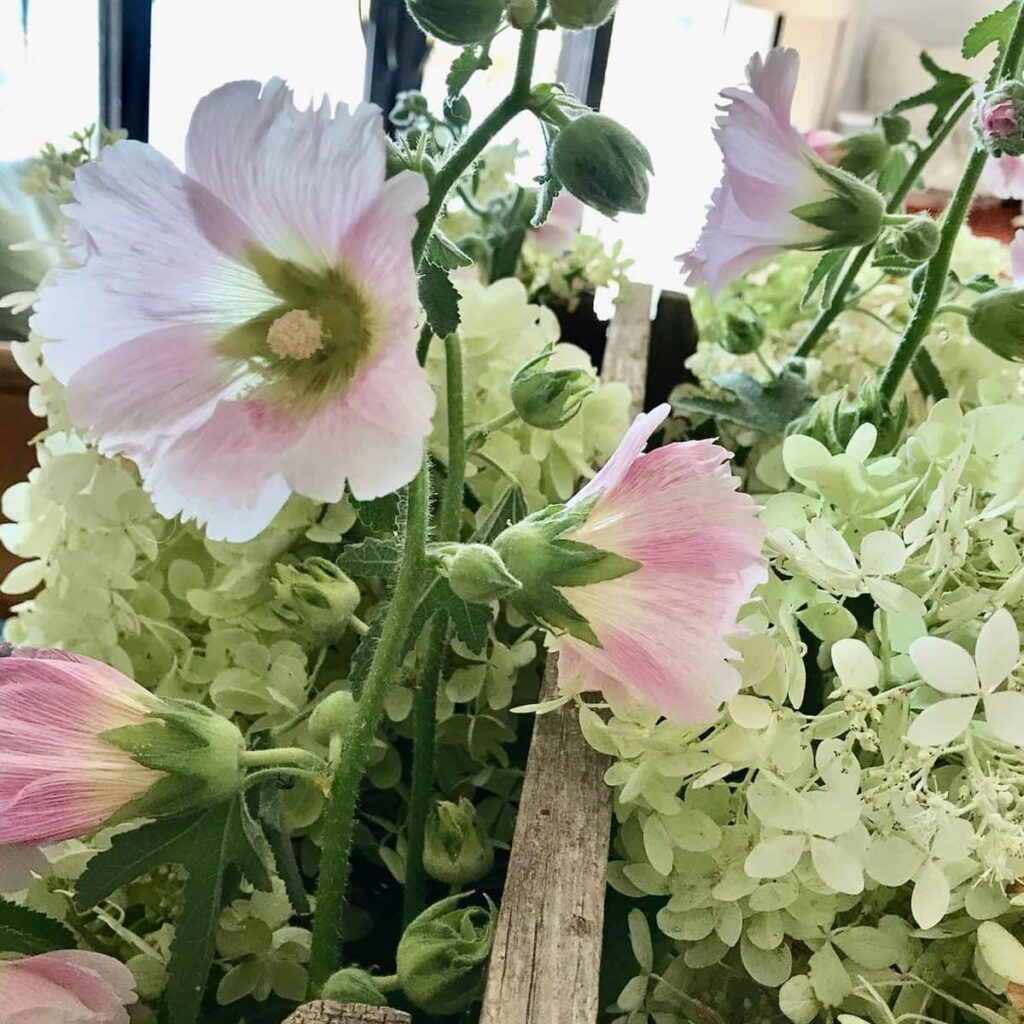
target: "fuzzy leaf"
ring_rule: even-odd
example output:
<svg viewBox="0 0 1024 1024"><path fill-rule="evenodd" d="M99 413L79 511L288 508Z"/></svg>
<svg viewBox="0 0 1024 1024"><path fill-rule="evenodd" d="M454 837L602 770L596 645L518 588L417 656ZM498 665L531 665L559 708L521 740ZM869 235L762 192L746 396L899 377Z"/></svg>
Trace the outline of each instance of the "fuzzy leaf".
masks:
<svg viewBox="0 0 1024 1024"><path fill-rule="evenodd" d="M345 572L352 576L359 578L374 577L389 578L396 572L401 558L401 553L398 545L391 541L369 538L362 542L344 547L336 560L336 564Z"/></svg>
<svg viewBox="0 0 1024 1024"><path fill-rule="evenodd" d="M769 434L782 434L790 423L806 412L814 402L813 394L803 377L784 368L775 380L763 384L745 373L727 373L714 378L714 385L734 395L732 399L713 398L701 393L677 389L672 396L673 409L678 413L703 415L715 419L731 422Z"/></svg>
<svg viewBox="0 0 1024 1024"><path fill-rule="evenodd" d="M448 613L455 634L474 654L483 651L489 635L489 627L493 619L492 606L481 604L469 604L456 596L447 581L438 577L433 580L414 611L407 640L406 652L411 650L423 629L436 612L442 611Z"/></svg>
<svg viewBox="0 0 1024 1024"><path fill-rule="evenodd" d="M188 873L170 956L166 997L169 1024L191 1024L197 1020L214 955L217 920L225 900L225 875L238 870L261 891L271 891L271 880L262 847L264 840L240 796L229 801L185 816L157 821L114 838L110 848L94 857L79 880L75 903L82 909L94 906L124 885L164 864L182 865Z"/></svg>
<svg viewBox="0 0 1024 1024"><path fill-rule="evenodd" d="M435 229L428 243L426 253L428 262L446 271L472 266L473 260L439 230Z"/></svg>
<svg viewBox="0 0 1024 1024"><path fill-rule="evenodd" d="M37 955L63 949L73 949L76 945L75 937L63 924L39 912L0 899L0 952L28 955Z"/></svg>
<svg viewBox="0 0 1024 1024"><path fill-rule="evenodd" d="M396 532L399 513L399 496L397 492L364 502L353 501L359 519L369 529L382 533L392 533Z"/></svg>
<svg viewBox="0 0 1024 1024"><path fill-rule="evenodd" d="M821 290L820 307L825 308L831 305L835 290L849 254L849 249L839 249L825 253L819 260L810 277L804 294L801 300L801 306L806 307L812 302L816 294Z"/></svg>
<svg viewBox="0 0 1024 1024"><path fill-rule="evenodd" d="M927 127L930 136L934 137L954 107L974 84L973 80L968 76L948 71L940 67L928 53L922 52L920 56L921 64L934 80L934 84L928 89L896 104L892 109L892 113L900 113L923 106L934 106L935 111Z"/></svg>
<svg viewBox="0 0 1024 1024"><path fill-rule="evenodd" d="M420 300L430 326L436 336L445 337L458 329L460 322L459 307L459 293L450 280L446 269L427 259L419 280L419 292Z"/></svg>
<svg viewBox="0 0 1024 1024"><path fill-rule="evenodd" d="M449 101L458 98L476 71L484 70L490 66L491 61L485 47L468 46L453 60L446 79L447 97Z"/></svg>

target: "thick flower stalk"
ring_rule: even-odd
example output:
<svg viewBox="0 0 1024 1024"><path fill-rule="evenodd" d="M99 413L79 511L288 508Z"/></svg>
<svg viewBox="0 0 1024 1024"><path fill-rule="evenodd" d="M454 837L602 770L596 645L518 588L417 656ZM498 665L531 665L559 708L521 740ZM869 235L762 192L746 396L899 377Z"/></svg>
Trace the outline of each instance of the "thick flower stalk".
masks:
<svg viewBox="0 0 1024 1024"><path fill-rule="evenodd" d="M494 544L509 570L524 585L508 601L560 633L559 678L562 687L603 692L609 699L641 698L672 720L697 723L714 720L723 701L738 692L740 676L730 662L736 655L728 642L741 608L766 576L761 550L764 534L753 499L737 492L738 480L728 471L729 452L708 441L674 443L643 455L648 439L670 413L667 404L637 418L608 464L563 507L534 515L505 531Z"/></svg>
<svg viewBox="0 0 1024 1024"><path fill-rule="evenodd" d="M724 177L714 196L702 234L692 250L680 257L690 285L706 284L713 294L760 262L783 249L822 250L868 244L879 236L885 217L884 200L873 188L819 157L789 119L799 70L799 55L792 49L774 49L764 58L755 54L747 68L749 87L723 90L724 112L717 122L716 139L724 157Z"/></svg>
<svg viewBox="0 0 1024 1024"><path fill-rule="evenodd" d="M95 660L63 652L8 648L0 661L0 845L51 843L91 833L105 823L121 817L167 814L227 798L241 783L243 739L232 723L199 706L183 701L162 701L112 668Z"/></svg>
<svg viewBox="0 0 1024 1024"><path fill-rule="evenodd" d="M296 109L289 89L277 79L265 84L234 81L214 91L198 104L188 131L185 174L152 147L128 140L113 145L75 175L68 236L80 266L57 272L39 298L32 327L46 339L45 362L66 387L69 413L105 453L125 455L135 462L160 514L203 522L214 539L246 540L263 530L293 491L325 503L339 501L347 484L356 499L373 499L408 483L419 469L435 399L416 357L417 287L410 246L428 190L421 175L408 171L386 178L387 143L379 112L372 106Z"/></svg>
<svg viewBox="0 0 1024 1024"><path fill-rule="evenodd" d="M70 950L0 962L0 1024L129 1024L129 1014L126 1007L136 1003L135 981L129 969L112 958L98 953Z"/></svg>

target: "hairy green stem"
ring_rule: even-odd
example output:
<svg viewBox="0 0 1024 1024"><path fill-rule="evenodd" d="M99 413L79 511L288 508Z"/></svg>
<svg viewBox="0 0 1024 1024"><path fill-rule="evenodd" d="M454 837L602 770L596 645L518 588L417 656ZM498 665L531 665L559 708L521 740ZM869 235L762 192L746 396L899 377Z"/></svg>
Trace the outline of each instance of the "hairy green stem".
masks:
<svg viewBox="0 0 1024 1024"><path fill-rule="evenodd" d="M466 437L466 445L470 448L486 439L490 434L519 419L519 413L513 408L476 428Z"/></svg>
<svg viewBox="0 0 1024 1024"><path fill-rule="evenodd" d="M449 194L463 175L498 133L516 116L528 108L538 33L536 27L522 31L514 82L510 92L481 123L474 131L470 133L447 159L432 182L427 206L421 211L418 229L413 242L414 262L417 268L422 264L429 240Z"/></svg>
<svg viewBox="0 0 1024 1024"><path fill-rule="evenodd" d="M880 396L887 404L893 401L905 373L913 361L942 303L957 238L968 213L989 156L987 152L979 148L971 156L942 223L939 248L928 264L924 283L911 320L886 369L880 384ZM991 81L996 81L1004 75L1016 75L1024 49L1024 0L1017 5L1015 26L1004 54Z"/></svg>
<svg viewBox="0 0 1024 1024"><path fill-rule="evenodd" d="M817 317L794 352L795 356L806 358L811 355L831 325L846 308L846 298L877 244L873 242L859 249L835 291L832 301ZM887 205L887 213L896 214L902 209L907 198L926 167L970 108L973 101L973 90L969 90L958 103L929 144L921 151Z"/></svg>
<svg viewBox="0 0 1024 1024"><path fill-rule="evenodd" d="M245 767L277 769L275 768L294 767L312 771L323 771L326 767L322 757L300 748L271 748L244 751L240 756L240 764Z"/></svg>
<svg viewBox="0 0 1024 1024"><path fill-rule="evenodd" d="M386 697L402 655L411 618L420 593L424 569L429 513L429 467L426 458L420 472L409 487L402 559L398 577L386 614L380 639L348 732L343 757L337 766L323 816L323 839L309 967L310 993L317 994L338 965L342 934L342 914L347 886L356 806L360 787Z"/></svg>
<svg viewBox="0 0 1024 1024"><path fill-rule="evenodd" d="M413 709L413 760L407 834L406 874L403 901L404 924L409 924L425 908L427 883L423 860L426 824L432 802L436 769L436 738L437 696L448 646L449 616L439 611L431 622L426 655ZM458 541L466 464L463 375L461 342L457 335L451 334L445 340L449 459L439 514L438 538L442 541Z"/></svg>

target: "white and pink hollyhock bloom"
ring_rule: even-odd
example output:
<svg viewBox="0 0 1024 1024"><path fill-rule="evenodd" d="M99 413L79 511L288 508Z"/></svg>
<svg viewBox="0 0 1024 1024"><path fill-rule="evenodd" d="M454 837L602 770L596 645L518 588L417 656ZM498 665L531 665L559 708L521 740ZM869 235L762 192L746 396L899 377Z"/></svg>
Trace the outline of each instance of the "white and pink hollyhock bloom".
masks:
<svg viewBox="0 0 1024 1024"><path fill-rule="evenodd" d="M990 158L982 175L982 186L996 198L1015 200L1024 199L1024 157L1003 156Z"/></svg>
<svg viewBox="0 0 1024 1024"><path fill-rule="evenodd" d="M507 529L493 545L522 588L507 599L560 634L559 681L562 688L601 691L608 699L640 698L671 720L690 723L714 721L723 702L738 691L740 682L729 637L739 633L738 613L767 575L762 550L765 533L752 498L737 491L738 481L729 471L730 452L709 441L672 443L644 455L647 442L669 414L668 404L636 418L611 460L567 504L539 513Z"/></svg>
<svg viewBox="0 0 1024 1024"><path fill-rule="evenodd" d="M230 722L188 701L163 701L111 667L93 659L54 650L0 647L0 859L6 846L13 846L12 857L25 858L25 844L47 844L88 834L124 811L155 816L222 800L240 785L242 736Z"/></svg>
<svg viewBox="0 0 1024 1024"><path fill-rule="evenodd" d="M69 950L0 962L0 1024L130 1024L127 1007L137 1002L134 979L129 969L115 959L98 953L76 950Z"/></svg>
<svg viewBox="0 0 1024 1024"><path fill-rule="evenodd" d="M204 524L210 537L241 541L260 533L293 492L326 503L341 499L346 483L357 500L384 496L408 482L418 471L436 400L416 356L418 297L410 244L428 191L422 175L407 171L387 178L387 141L377 107L296 109L290 88L276 80L231 82L199 101L187 135L185 173L150 145L119 141L76 173L68 234L82 265L57 272L39 298L32 326L45 339L44 360L66 387L69 414L105 451L135 461L159 512Z"/></svg>
<svg viewBox="0 0 1024 1024"><path fill-rule="evenodd" d="M694 248L680 257L690 285L707 285L713 294L759 263L784 249L823 250L866 244L878 237L884 222L884 200L873 188L820 158L791 122L791 110L799 69L799 56L793 49L772 49L764 59L757 53L747 66L748 86L724 89L722 111L714 134L725 159L722 183L713 195L705 226Z"/></svg>

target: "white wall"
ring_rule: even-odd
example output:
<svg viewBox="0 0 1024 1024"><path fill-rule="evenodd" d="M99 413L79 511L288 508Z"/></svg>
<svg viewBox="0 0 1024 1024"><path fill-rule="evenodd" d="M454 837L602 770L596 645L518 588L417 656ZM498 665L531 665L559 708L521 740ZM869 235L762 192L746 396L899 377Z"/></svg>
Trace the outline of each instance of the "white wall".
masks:
<svg viewBox="0 0 1024 1024"><path fill-rule="evenodd" d="M857 0L855 18L851 28L851 47L846 84L842 90L839 105L839 109L857 109L862 105L864 60L875 28L881 23L887 22L898 26L912 35L925 47L949 46L957 44L972 23L1003 5L999 0Z"/></svg>

